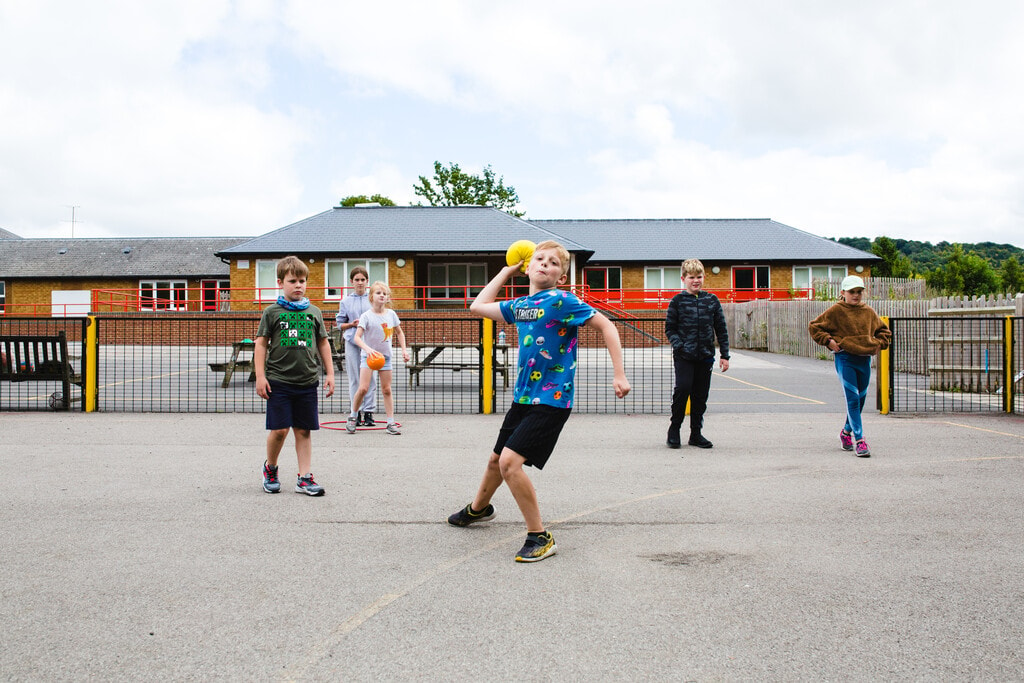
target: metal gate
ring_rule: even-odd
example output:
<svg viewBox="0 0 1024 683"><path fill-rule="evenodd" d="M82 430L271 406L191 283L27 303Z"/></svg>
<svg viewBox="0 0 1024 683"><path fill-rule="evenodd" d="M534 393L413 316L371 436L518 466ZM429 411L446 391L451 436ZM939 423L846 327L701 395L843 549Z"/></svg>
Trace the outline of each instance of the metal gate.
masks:
<svg viewBox="0 0 1024 683"><path fill-rule="evenodd" d="M931 317L927 318L890 318L889 323L894 339L888 353L889 411L907 413L940 412L995 412L1024 413L1024 393L1021 389L1024 352L1024 317Z"/></svg>

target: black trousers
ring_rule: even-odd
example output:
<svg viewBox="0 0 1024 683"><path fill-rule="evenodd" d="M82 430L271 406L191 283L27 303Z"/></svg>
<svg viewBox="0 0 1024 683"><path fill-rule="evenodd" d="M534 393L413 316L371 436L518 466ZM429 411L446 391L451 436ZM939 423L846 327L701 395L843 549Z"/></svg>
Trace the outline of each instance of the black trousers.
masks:
<svg viewBox="0 0 1024 683"><path fill-rule="evenodd" d="M672 404L671 426L678 429L684 421L687 401L690 400L690 430L692 435L700 434L703 424L703 418L707 404L713 367L713 363L684 359L677 352L674 356L675 382Z"/></svg>

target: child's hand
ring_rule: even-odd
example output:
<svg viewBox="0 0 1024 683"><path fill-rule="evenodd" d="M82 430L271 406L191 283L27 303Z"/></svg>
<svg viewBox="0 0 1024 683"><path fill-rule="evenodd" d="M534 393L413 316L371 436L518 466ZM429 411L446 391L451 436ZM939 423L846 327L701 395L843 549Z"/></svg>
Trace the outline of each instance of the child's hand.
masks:
<svg viewBox="0 0 1024 683"><path fill-rule="evenodd" d="M264 399L268 399L271 392L269 383L265 376L257 379L256 384L256 391L259 396Z"/></svg>
<svg viewBox="0 0 1024 683"><path fill-rule="evenodd" d="M615 378L613 381L613 387L617 398L623 398L631 391L631 386L628 380L624 377L620 378Z"/></svg>
<svg viewBox="0 0 1024 683"><path fill-rule="evenodd" d="M325 383L326 391L325 398L329 398L333 395L335 387L335 379L333 374L327 376Z"/></svg>
<svg viewBox="0 0 1024 683"><path fill-rule="evenodd" d="M411 357L409 352L408 349L404 348L403 347L402 352L403 359L405 363L409 363Z"/></svg>
<svg viewBox="0 0 1024 683"><path fill-rule="evenodd" d="M729 369L729 359L721 358L719 362L720 368L723 373Z"/></svg>

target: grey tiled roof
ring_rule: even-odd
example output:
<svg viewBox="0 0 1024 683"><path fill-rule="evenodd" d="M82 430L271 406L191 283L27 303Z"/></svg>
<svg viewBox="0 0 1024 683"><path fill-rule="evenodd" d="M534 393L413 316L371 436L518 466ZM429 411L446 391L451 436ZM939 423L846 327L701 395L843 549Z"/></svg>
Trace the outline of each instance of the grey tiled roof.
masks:
<svg viewBox="0 0 1024 683"><path fill-rule="evenodd" d="M19 236L7 230L0 228L0 239L21 239Z"/></svg>
<svg viewBox="0 0 1024 683"><path fill-rule="evenodd" d="M0 277L13 278L67 277L225 277L229 275L229 266L214 254L247 238L238 237L222 238L126 238L78 239L0 239Z"/></svg>
<svg viewBox="0 0 1024 683"><path fill-rule="evenodd" d="M531 220L534 224L585 245L594 251L591 262L663 262L697 258L703 261L716 261L761 263L771 261L800 262L871 262L879 260L877 256L791 227L769 219L603 219L599 220Z"/></svg>
<svg viewBox="0 0 1024 683"><path fill-rule="evenodd" d="M452 253L502 253L516 240L525 239L537 242L556 238L571 252L589 255L591 248L554 234L543 228L493 208L477 206L443 207L414 207L337 207L221 251L224 256L304 254L313 253L325 254Z"/></svg>

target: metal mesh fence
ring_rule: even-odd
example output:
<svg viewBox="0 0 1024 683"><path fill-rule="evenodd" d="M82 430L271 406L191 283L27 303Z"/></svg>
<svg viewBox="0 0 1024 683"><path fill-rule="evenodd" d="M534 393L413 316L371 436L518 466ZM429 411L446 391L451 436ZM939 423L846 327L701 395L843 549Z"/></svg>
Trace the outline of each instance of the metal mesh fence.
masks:
<svg viewBox="0 0 1024 683"><path fill-rule="evenodd" d="M1006 319L997 317L932 318L892 318L889 323L893 333L890 374L891 394L891 408L893 412L1000 412L1005 410L1006 362L1012 361L1017 375L1009 390L1019 393L1022 343L1019 332L1023 318L1014 318L1013 324L1017 332L1011 358L1006 358ZM1013 411L1021 413L1021 397L1017 395Z"/></svg>
<svg viewBox="0 0 1024 683"><path fill-rule="evenodd" d="M82 387L85 374L83 346L88 320L84 318L74 318L12 317L0 316L0 339L7 337L54 337L63 332L67 340L69 364L77 382L70 387L71 410L83 410L83 401ZM38 359L29 357L20 359L25 373L19 375L19 381L0 381L0 411L50 410L64 405L64 391L61 381L34 381L31 370ZM12 345L0 345L1 363L16 364L15 353ZM9 349L11 357L6 357Z"/></svg>
<svg viewBox="0 0 1024 683"><path fill-rule="evenodd" d="M242 313L153 313L106 314L97 316L98 354L97 360L98 410L110 412L169 412L173 413L264 412L265 405L255 392L252 358L259 312ZM461 311L446 318L434 313L398 311L411 354L408 364L396 353L394 358L392 387L396 413L480 413L488 399L496 412L504 412L511 405L518 368L518 342L515 325L495 324L493 396L483 396L482 320ZM672 355L663 339L664 318L656 314L648 318L612 318L622 341L626 371L633 390L625 400L616 399L612 388L613 368L602 336L589 327L580 329L574 411L590 413L662 413L670 410L673 379ZM57 329L65 329L78 374L84 375L82 345L87 319L0 318L0 334L54 334ZM44 409L56 386L0 382L0 410ZM320 401L324 421L343 419L350 409L347 378L339 349L336 359L336 387L334 396ZM384 413L383 397L378 387L377 412Z"/></svg>

